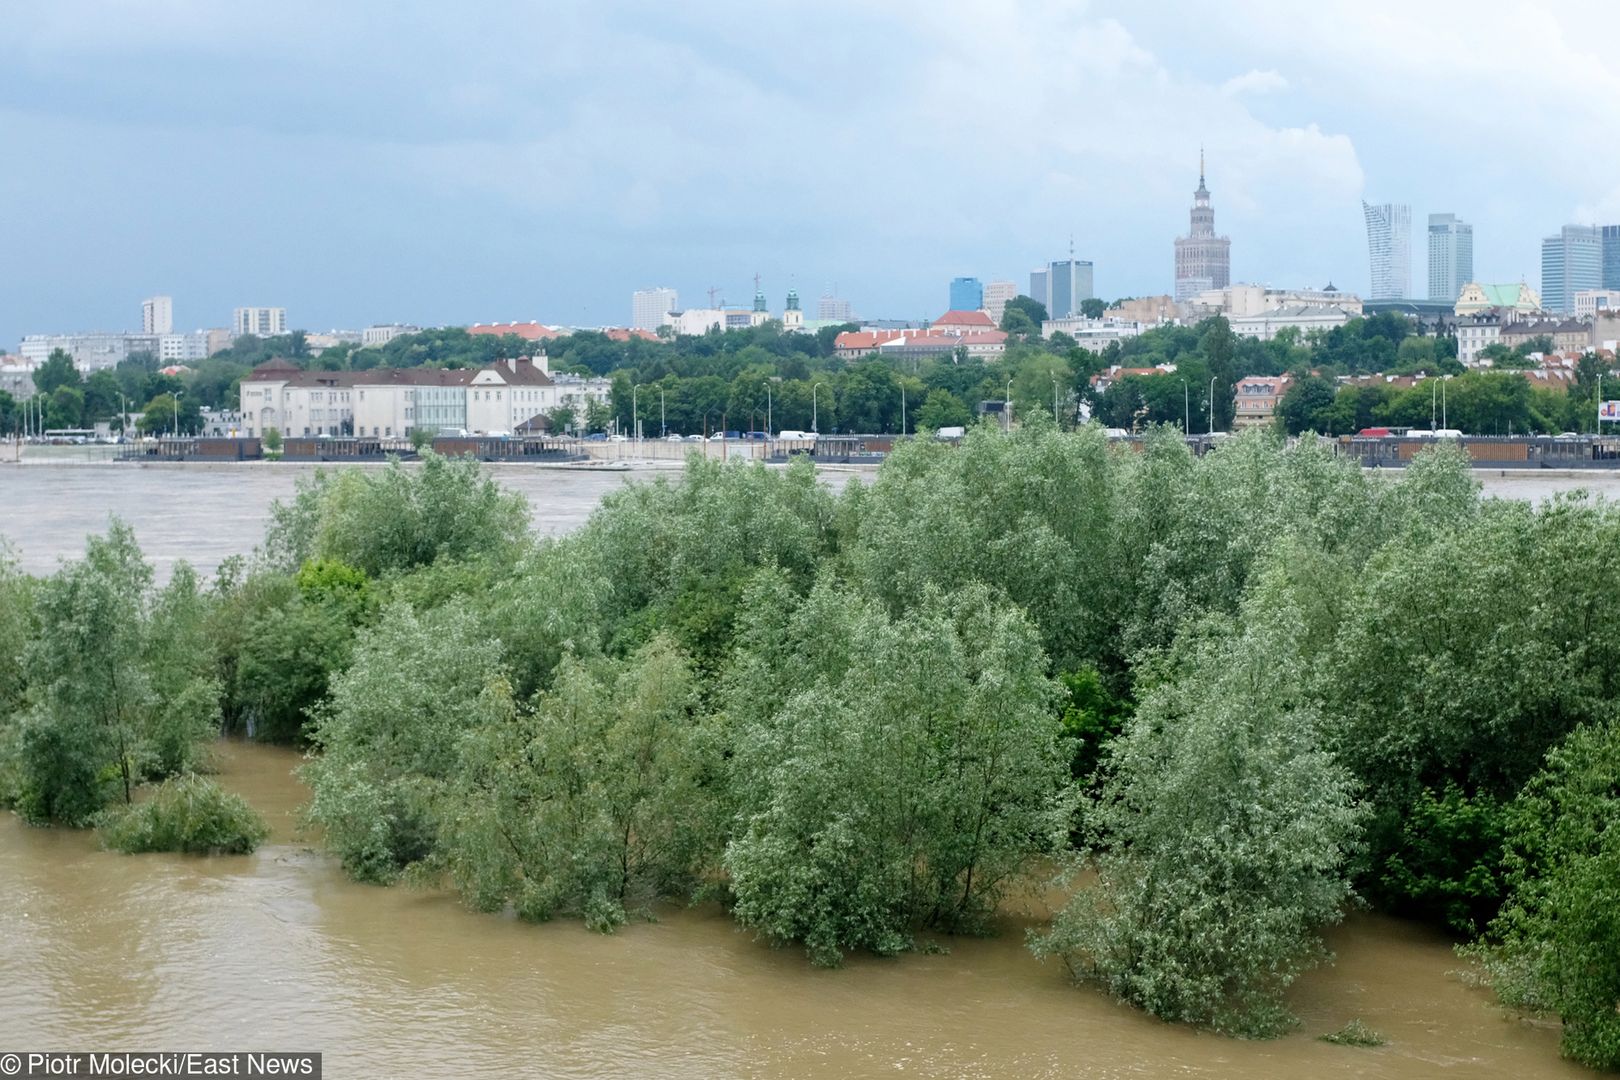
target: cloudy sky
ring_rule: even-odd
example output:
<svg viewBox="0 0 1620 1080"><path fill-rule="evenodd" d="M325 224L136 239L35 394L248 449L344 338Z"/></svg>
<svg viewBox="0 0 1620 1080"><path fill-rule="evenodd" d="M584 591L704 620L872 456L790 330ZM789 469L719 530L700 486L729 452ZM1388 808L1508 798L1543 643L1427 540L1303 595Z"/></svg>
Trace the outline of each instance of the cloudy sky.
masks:
<svg viewBox="0 0 1620 1080"><path fill-rule="evenodd" d="M181 328L224 325L236 304L282 305L300 328L532 319L569 324L625 323L633 288L667 283L694 307L714 285L734 304L748 301L757 271L776 309L790 283L809 298L834 287L867 316L918 317L941 311L952 275L1027 281L1028 268L1074 249L1094 262L1100 296L1166 292L1204 143L1220 231L1231 235L1236 280L1366 289L1368 269L1360 199L1413 205L1414 292L1426 290L1423 222L1431 211L1454 211L1476 226L1476 277L1537 280L1540 236L1569 221L1620 221L1620 69L1614 59L1611 1L1359 0L1356 5L1072 0L821 0L811 3L318 0L17 0L0 29L0 344L12 349L22 333L137 326L142 296L171 293Z"/></svg>

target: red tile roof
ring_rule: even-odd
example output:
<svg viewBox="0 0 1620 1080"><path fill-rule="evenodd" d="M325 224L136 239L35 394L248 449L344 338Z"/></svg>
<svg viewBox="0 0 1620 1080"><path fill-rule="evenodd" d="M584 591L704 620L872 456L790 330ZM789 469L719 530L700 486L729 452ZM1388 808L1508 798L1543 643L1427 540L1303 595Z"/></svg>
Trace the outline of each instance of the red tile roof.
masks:
<svg viewBox="0 0 1620 1080"><path fill-rule="evenodd" d="M466 328L469 335L490 335L497 336L514 335L529 341L538 341L549 340L562 336L560 331L535 321L505 323L475 324Z"/></svg>
<svg viewBox="0 0 1620 1080"><path fill-rule="evenodd" d="M977 329L990 330L995 329L995 323L985 311L950 310L943 315L931 325L936 328L949 327L965 329Z"/></svg>
<svg viewBox="0 0 1620 1080"><path fill-rule="evenodd" d="M611 340L617 342L627 342L633 338L650 341L660 340L655 332L644 329L631 329L611 327L602 329L602 333Z"/></svg>

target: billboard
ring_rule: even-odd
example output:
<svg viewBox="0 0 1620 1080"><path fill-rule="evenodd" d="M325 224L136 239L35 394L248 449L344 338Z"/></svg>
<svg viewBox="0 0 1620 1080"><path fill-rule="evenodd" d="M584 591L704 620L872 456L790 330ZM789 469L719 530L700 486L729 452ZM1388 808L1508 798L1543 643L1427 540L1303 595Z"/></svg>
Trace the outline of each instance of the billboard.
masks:
<svg viewBox="0 0 1620 1080"><path fill-rule="evenodd" d="M1600 422L1620 422L1620 401L1612 400L1599 401L1598 410L1598 418Z"/></svg>

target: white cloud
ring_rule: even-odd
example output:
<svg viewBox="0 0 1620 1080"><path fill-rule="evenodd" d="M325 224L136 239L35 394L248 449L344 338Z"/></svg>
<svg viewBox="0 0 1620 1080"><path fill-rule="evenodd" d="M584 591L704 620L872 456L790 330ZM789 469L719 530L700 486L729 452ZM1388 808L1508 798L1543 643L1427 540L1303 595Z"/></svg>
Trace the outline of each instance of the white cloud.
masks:
<svg viewBox="0 0 1620 1080"><path fill-rule="evenodd" d="M1244 94L1267 94L1285 91L1289 86L1288 80L1277 71L1269 69L1265 70L1252 69L1242 75L1230 79L1222 85L1221 90L1225 96L1234 97Z"/></svg>

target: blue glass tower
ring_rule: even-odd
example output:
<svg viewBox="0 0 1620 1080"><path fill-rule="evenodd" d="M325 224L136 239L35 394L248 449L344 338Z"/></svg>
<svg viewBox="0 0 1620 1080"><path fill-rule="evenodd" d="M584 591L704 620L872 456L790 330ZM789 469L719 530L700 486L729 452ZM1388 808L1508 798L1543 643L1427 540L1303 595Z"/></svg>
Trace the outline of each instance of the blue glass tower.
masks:
<svg viewBox="0 0 1620 1080"><path fill-rule="evenodd" d="M980 310L983 306L983 285L979 279L972 277L956 277L949 284L949 310L972 311Z"/></svg>

